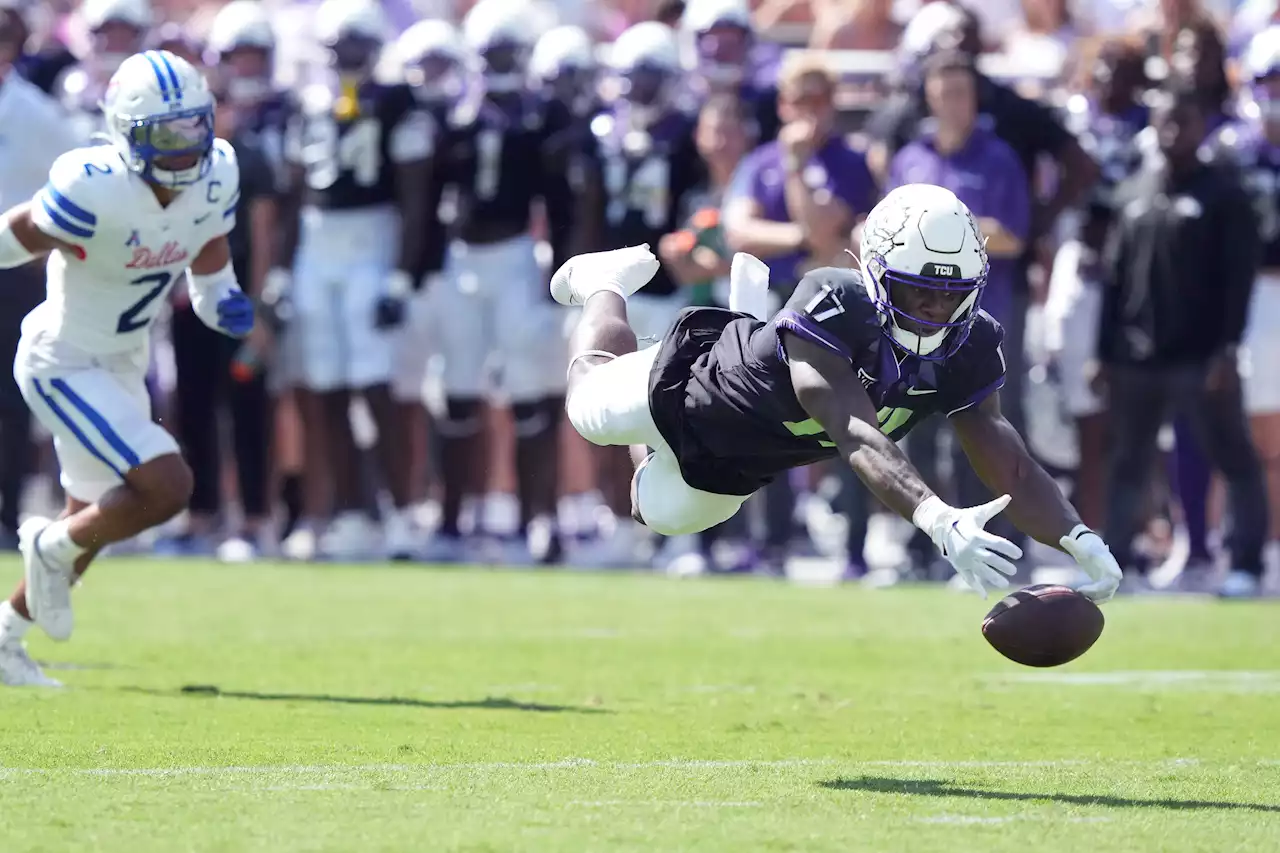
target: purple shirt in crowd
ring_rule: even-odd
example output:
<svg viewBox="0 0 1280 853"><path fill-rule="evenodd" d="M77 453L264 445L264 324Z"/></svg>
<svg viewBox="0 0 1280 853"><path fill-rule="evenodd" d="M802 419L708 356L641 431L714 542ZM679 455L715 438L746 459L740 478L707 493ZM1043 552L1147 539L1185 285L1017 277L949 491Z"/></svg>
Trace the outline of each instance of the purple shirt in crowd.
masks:
<svg viewBox="0 0 1280 853"><path fill-rule="evenodd" d="M933 147L932 137L926 129L923 135L902 148L892 160L885 192L908 183L929 183L949 189L979 218L988 217L996 219L1009 232L1025 242L1030 226L1031 200L1028 182L1017 155L1006 143L985 127L979 126L974 129L964 146L949 155L943 155ZM994 258L990 259L988 283L979 305L1002 324L1008 322L1018 270L1018 257Z"/></svg>
<svg viewBox="0 0 1280 853"><path fill-rule="evenodd" d="M852 148L840 136L833 136L815 153L801 173L808 187L819 191L823 189L842 201L850 210L855 220L869 211L875 196L874 183L863 155ZM759 204L762 218L777 222L791 222L785 198L785 172L780 144L772 142L761 146L747 156L741 164L728 194L730 198L748 196ZM761 258L769 267L771 280L776 284L795 284L802 277L798 267L807 259L802 253L789 253L785 255Z"/></svg>

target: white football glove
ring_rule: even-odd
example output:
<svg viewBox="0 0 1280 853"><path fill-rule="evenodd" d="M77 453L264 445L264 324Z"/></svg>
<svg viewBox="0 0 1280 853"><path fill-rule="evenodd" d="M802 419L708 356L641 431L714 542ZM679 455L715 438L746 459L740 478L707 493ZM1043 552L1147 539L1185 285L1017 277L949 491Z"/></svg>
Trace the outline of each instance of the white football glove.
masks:
<svg viewBox="0 0 1280 853"><path fill-rule="evenodd" d="M1106 602L1114 595L1122 579L1122 570L1104 541L1093 531L1083 524L1078 524L1070 533L1060 539L1060 546L1074 559L1092 582L1077 587L1077 591L1098 603Z"/></svg>
<svg viewBox="0 0 1280 853"><path fill-rule="evenodd" d="M602 290L617 292L627 298L650 282L661 264L650 250L647 243L615 250L582 254L568 259L554 274L550 283L551 295L562 305L583 305L591 295Z"/></svg>
<svg viewBox="0 0 1280 853"><path fill-rule="evenodd" d="M1022 557L1022 551L1016 544L984 530L985 525L1008 505L1011 496L1005 495L984 505L968 508L951 507L936 496L929 497L916 508L912 519L916 526L928 534L942 555L971 588L987 598L988 588L1003 589L1009 586L1008 576L1014 575L1018 569L1011 561Z"/></svg>

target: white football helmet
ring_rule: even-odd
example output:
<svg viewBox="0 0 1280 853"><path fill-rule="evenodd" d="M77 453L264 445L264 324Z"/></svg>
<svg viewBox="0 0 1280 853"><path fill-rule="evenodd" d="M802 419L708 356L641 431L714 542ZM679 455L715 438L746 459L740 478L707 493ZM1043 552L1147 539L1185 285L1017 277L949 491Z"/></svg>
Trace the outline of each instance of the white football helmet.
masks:
<svg viewBox="0 0 1280 853"><path fill-rule="evenodd" d="M609 52L608 65L620 84L620 95L642 122L654 117L669 104L673 89L681 74L681 65L678 38L674 30L660 22L646 21L634 25L620 34Z"/></svg>
<svg viewBox="0 0 1280 853"><path fill-rule="evenodd" d="M737 85L744 79L754 33L749 2L745 0L689 0L681 19L680 26L683 38L686 67L699 73L711 82L721 85Z"/></svg>
<svg viewBox="0 0 1280 853"><path fill-rule="evenodd" d="M149 0L85 0L79 10L80 17L92 38L92 52L88 60L94 73L100 74L102 79L113 73L127 57L139 51L153 22L152 9Z"/></svg>
<svg viewBox="0 0 1280 853"><path fill-rule="evenodd" d="M584 72L594 71L596 63L592 39L585 30L577 26L558 26L548 31L538 39L531 56L529 66L531 76L540 84L553 79L560 74L571 71Z"/></svg>
<svg viewBox="0 0 1280 853"><path fill-rule="evenodd" d="M110 80L102 103L107 135L132 171L151 183L174 190L199 182L209 171L214 140L214 100L204 76L187 61L167 51L147 51L127 58Z"/></svg>
<svg viewBox="0 0 1280 853"><path fill-rule="evenodd" d="M316 13L315 34L321 44L329 50L334 65L341 73L366 73L373 69L381 49L388 37L389 27L381 6L376 0L323 0Z"/></svg>
<svg viewBox="0 0 1280 853"><path fill-rule="evenodd" d="M276 45L276 37L269 17L259 0L232 0L218 12L213 22L208 39L208 49L217 56L219 74L224 75L227 99L240 103L258 101L271 91L273 57Z"/></svg>
<svg viewBox="0 0 1280 853"><path fill-rule="evenodd" d="M463 41L461 34L453 25L443 20L421 20L405 30L396 43L396 51L403 68L405 79L423 99L429 102L444 102L459 98L465 91L468 72L474 64L474 58Z"/></svg>
<svg viewBox="0 0 1280 853"><path fill-rule="evenodd" d="M588 110L594 102L597 74L597 67L594 44L586 31L577 26L560 26L547 31L536 43L530 62L530 76L534 85L556 100L569 105L575 112L582 113Z"/></svg>
<svg viewBox="0 0 1280 853"><path fill-rule="evenodd" d="M955 353L968 337L987 278L988 262L985 241L970 210L949 189L927 184L907 184L892 191L871 210L862 229L860 262L865 287L877 310L883 330L896 345L908 353L930 360L942 360Z"/></svg>
<svg viewBox="0 0 1280 853"><path fill-rule="evenodd" d="M537 17L531 5L523 0L480 0L466 15L462 27L464 41L478 58L488 92L511 92L520 90L526 83L526 70L533 45L537 37Z"/></svg>
<svg viewBox="0 0 1280 853"><path fill-rule="evenodd" d="M1258 117L1270 122L1280 121L1280 90L1275 81L1280 75L1280 26L1273 25L1255 35L1249 42L1243 61L1243 68L1248 89L1246 108L1250 112L1255 112Z"/></svg>

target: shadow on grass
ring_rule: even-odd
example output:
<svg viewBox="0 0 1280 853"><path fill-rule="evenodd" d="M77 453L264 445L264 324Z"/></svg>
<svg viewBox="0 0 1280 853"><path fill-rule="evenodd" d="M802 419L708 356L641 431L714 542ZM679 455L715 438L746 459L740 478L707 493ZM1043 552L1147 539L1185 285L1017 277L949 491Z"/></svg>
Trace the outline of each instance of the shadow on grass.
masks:
<svg viewBox="0 0 1280 853"><path fill-rule="evenodd" d="M1060 793L1024 793L963 787L944 780L890 778L886 777L860 776L821 781L817 783L820 787L832 790L857 791L943 798L966 798L986 800L1021 801L1049 801L1074 805L1122 808L1147 808L1177 810L1214 809L1280 813L1280 805L1223 801L1182 800L1169 798L1157 799L1128 798L1102 795L1080 795Z"/></svg>
<svg viewBox="0 0 1280 853"><path fill-rule="evenodd" d="M225 690L213 685L188 685L176 690L165 690L136 687L121 688L126 692L165 697L185 696L209 698L220 698L275 702L311 702L358 705L409 707L431 709L507 710L540 713L612 714L608 709L599 708L524 702L505 697L488 697L476 700L444 700L438 701L400 697L365 697L322 694L278 693Z"/></svg>

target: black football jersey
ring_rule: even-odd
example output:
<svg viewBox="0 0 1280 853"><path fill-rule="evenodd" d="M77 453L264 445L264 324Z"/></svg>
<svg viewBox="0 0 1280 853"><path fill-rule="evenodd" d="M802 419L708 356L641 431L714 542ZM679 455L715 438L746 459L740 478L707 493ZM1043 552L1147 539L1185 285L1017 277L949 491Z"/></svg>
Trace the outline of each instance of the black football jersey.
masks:
<svg viewBox="0 0 1280 853"><path fill-rule="evenodd" d="M626 131L624 119L613 111L604 111L592 120L590 146L586 159L587 168L592 169L603 192L604 218L602 233L605 249L647 243L655 247L663 236L681 228L689 196L706 182L706 171L695 144L696 117L683 112L670 112L644 131ZM661 267L642 292L651 295L668 295L676 291L677 285Z"/></svg>
<svg viewBox="0 0 1280 853"><path fill-rule="evenodd" d="M857 270L824 268L806 274L783 309L766 324L742 314L711 308L688 308L662 341L650 378L650 403L656 426L676 455L685 481L694 488L720 494L749 495L785 470L835 456L835 445L798 403L791 383L786 351L787 334L801 336L847 358L878 410L880 430L897 441L923 419L937 413L950 415L974 405L1004 384L1003 328L986 313L980 311L963 346L945 362L921 360L894 346L882 331L879 318Z"/></svg>
<svg viewBox="0 0 1280 853"><path fill-rule="evenodd" d="M299 112L291 119L286 141L287 159L303 168L307 203L323 208L354 209L391 204L396 200L395 171L397 164L423 159L431 154L431 120L418 104L409 86L401 84L387 85L369 81L358 85L354 100L332 92L326 87L311 87L303 92Z"/></svg>
<svg viewBox="0 0 1280 853"><path fill-rule="evenodd" d="M556 169L555 152L575 123L564 104L526 91L509 98L487 97L464 103L452 110L444 133L437 167L448 177L456 201L455 232L465 238L472 222L510 223L513 231L523 231L530 226L532 200L550 195L559 199L566 195L558 189L567 182L567 168Z"/></svg>

